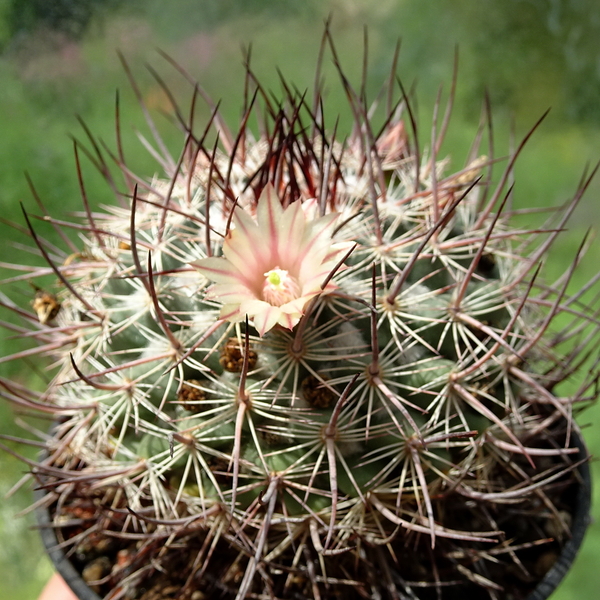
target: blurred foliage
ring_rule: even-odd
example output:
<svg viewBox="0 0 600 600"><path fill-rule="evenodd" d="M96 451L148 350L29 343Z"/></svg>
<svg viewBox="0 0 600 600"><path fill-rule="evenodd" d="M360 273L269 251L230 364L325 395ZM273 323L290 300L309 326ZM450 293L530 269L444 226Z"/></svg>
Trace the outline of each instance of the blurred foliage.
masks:
<svg viewBox="0 0 600 600"><path fill-rule="evenodd" d="M600 76L600 4L592 0L507 0L501 3L490 0L473 1L459 0L455 9L461 13L464 35L470 38L470 53L473 59L474 75L472 79L472 94L474 99L480 98L485 88L490 90L494 105L501 104L514 111L530 101L532 91L540 99L545 98L548 105L558 106L568 118L577 122L587 121L600 122L600 106L597 83Z"/></svg>
<svg viewBox="0 0 600 600"><path fill-rule="evenodd" d="M342 63L353 86L361 85L364 26L369 30L369 73L366 90L372 100L389 73L396 38L403 38L398 70L407 89L417 88L411 97L419 114L420 138L428 145L433 105L441 83L443 101L447 100L455 47L459 46L460 64L454 115L443 152L450 154L455 168L463 164L478 125L484 90L490 94L494 119L495 155L507 153L514 123L514 139L520 139L549 105L553 110L526 148L515 170L515 205L543 207L563 203L573 192L586 163L600 159L600 4L595 0L440 0L432 3L419 0L205 0L70 0L0 0L0 138L0 216L23 227L19 201L33 214L40 214L22 173L28 171L49 212L60 217L81 207L70 136L86 139L76 114L111 148L115 148L114 119L115 88L120 90L125 155L135 171L149 176L157 169L152 158L141 148L135 130L147 131L115 51L119 48L128 59L148 107L158 115L158 126L176 155L182 136L172 125L173 110L163 90L143 65L151 62L187 111L192 90L154 51L159 46L196 77L215 100L222 99L224 118L234 126L240 119L244 73L241 47L252 44L252 65L263 84L277 95L281 85L276 67L301 91L312 85L324 18L332 14L332 29ZM28 530L33 520L11 518L30 501L24 490L3 503L0 518L0 599L33 600L50 570L36 533ZM586 229L600 223L600 183L596 179L572 220L569 232L560 238L546 273L555 278L568 266ZM595 598L600 582L596 561L600 553L600 524L592 525L577 564L552 600ZM329 55L323 65L329 97L326 120L332 128L339 110L341 131L352 122ZM39 259L19 245L25 243L21 232L2 227L2 262L39 263ZM111 201L111 194L89 163L84 160L86 189L94 207ZM44 381L47 376L37 365L0 364L0 374ZM6 491L19 477L24 465L2 453L0 492ZM13 410L0 402L0 432L15 435ZM574 290L597 272L597 260L586 261L573 283ZM21 305L28 307L33 292L25 280L17 286ZM584 431L592 452L600 454L600 436L591 427ZM16 342L3 332L0 336L0 356L15 350ZM47 223L36 221L36 228L54 242L59 240ZM582 416L583 423L600 422L598 405ZM596 486L594 514L600 517L600 486ZM69 10L76 11L76 21L62 20ZM199 108L197 120L200 124L210 111ZM598 479L600 469L595 462L592 467Z"/></svg>
<svg viewBox="0 0 600 600"><path fill-rule="evenodd" d="M105 11L109 11L122 4L124 0L28 0L24 2L20 0L12 0L7 5L4 16L7 41L30 34L39 29L46 29L63 34L70 39L79 39L84 35L93 19L97 17Z"/></svg>

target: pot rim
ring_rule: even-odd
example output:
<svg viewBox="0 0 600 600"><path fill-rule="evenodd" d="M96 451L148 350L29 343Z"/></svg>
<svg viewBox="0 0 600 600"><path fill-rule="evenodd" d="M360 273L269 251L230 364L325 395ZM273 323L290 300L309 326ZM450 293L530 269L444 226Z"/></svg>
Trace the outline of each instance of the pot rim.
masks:
<svg viewBox="0 0 600 600"><path fill-rule="evenodd" d="M77 569L76 569L59 544L48 507L40 504L35 511L39 530L45 549L57 571L61 575L65 582L80 600L102 600L100 596L89 587ZM45 490L37 488L34 492L34 498L36 502L45 497Z"/></svg>
<svg viewBox="0 0 600 600"><path fill-rule="evenodd" d="M572 431L572 441L586 459L577 467L581 480L577 492L570 539L565 543L557 560L525 600L547 600L562 581L572 566L581 547L587 530L591 522L591 509L592 487L590 461L590 455L580 429L574 427Z"/></svg>

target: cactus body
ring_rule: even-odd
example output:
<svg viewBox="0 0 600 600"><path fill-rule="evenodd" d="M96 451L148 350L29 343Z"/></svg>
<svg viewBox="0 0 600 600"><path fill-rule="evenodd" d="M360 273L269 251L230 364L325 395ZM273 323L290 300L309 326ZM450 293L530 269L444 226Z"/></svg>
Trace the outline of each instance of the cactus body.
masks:
<svg viewBox="0 0 600 600"><path fill-rule="evenodd" d="M500 579L523 567L516 549L545 540L544 524L563 515L563 495L544 491L556 480L566 489L576 449L570 448L572 405L592 399L593 371L570 397L558 397L553 390L579 363L578 353L565 351L563 341L577 349L598 333L591 313L563 295L565 277L554 287L536 282L537 267L569 215L561 212L543 231L512 230L504 208L512 159L495 187L486 177L493 161L482 156L457 173L449 174L434 149L423 155L406 129L407 98L377 132L359 95L347 88L357 124L345 144L339 143L303 99L289 92L281 109L273 106L265 95L266 133L254 135L244 124L235 137L222 127L220 143L213 149L186 123L186 147L179 162L163 156L164 174L149 181L135 178L123 167L126 186L114 207L88 214L80 233L78 252L62 258L48 257L58 281L54 308L36 299L38 320L24 315L40 341L39 354L50 354L58 369L50 386L41 394L3 381L4 394L16 402L53 411L58 419L45 459L33 471L48 489L59 520L80 502L92 511L84 524L89 536L111 536L125 546L126 559L96 588L106 594L108 583L134 599L140 586L159 580L161 568L182 573L175 580L179 598L407 597L420 598L489 597ZM548 334L561 313L570 319L558 338ZM67 543L77 548L83 535Z"/></svg>

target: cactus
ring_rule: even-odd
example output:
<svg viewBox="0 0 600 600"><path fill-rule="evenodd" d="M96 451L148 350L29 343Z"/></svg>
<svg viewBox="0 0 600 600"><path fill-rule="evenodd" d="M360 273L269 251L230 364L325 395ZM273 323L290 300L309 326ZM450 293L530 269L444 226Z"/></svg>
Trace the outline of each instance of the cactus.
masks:
<svg viewBox="0 0 600 600"><path fill-rule="evenodd" d="M288 86L280 105L261 88L248 66L246 109L238 133L231 133L214 106L210 122L199 131L176 108L185 137L183 152L173 159L150 122L162 175L145 180L127 169L120 145L113 155L91 139L91 150L75 145L85 215L73 224L45 215L65 239L65 253L41 238L25 212L30 237L47 264L14 280L54 278L52 288L36 282L33 310L28 312L2 293L2 303L25 321L17 330L38 344L7 358L50 357L53 379L42 392L3 378L2 394L18 406L49 413L56 421L40 462L30 461L31 471L55 517L59 540L79 562L92 587L109 598L141 598L143 589L167 588L179 598L499 598L521 585L533 587L545 571L526 557L533 547L544 561L568 535L567 493L580 450L573 446L574 410L594 399L598 365L585 351L598 336L597 311L583 304L583 292L566 296L573 267L553 285L540 282L539 267L588 184L587 176L570 204L536 229L516 229L509 224L510 179L520 143L495 183L492 176L493 157L478 156L477 144L465 168L451 174L438 155L447 123L434 124L431 148L421 151L409 97L403 92L379 114L341 77L356 122L345 142L327 124L319 84L312 103ZM117 203L99 211L91 210L78 162L85 151L115 190ZM576 390L565 396L556 387L581 369L586 370ZM255 112L263 126L254 134L248 123ZM108 164L113 159L124 181L119 184ZM70 228L79 235L76 243L64 232Z"/></svg>

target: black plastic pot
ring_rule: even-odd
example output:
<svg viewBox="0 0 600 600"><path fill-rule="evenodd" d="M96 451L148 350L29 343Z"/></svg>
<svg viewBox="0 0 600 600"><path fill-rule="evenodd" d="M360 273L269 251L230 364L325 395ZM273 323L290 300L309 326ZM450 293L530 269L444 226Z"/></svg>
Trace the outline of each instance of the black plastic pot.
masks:
<svg viewBox="0 0 600 600"><path fill-rule="evenodd" d="M583 542L586 531L591 521L590 511L591 507L591 473L589 461L585 461L578 469L581 479L581 484L577 492L571 530L571 537L566 543L558 559L526 600L545 600L549 598L570 569ZM590 457L580 432L576 431L573 437L574 444L579 448L581 457Z"/></svg>
<svg viewBox="0 0 600 600"><path fill-rule="evenodd" d="M36 515L42 540L48 554L56 569L71 589L80 600L101 600L101 598L90 588L65 554L62 549L58 547L58 541L53 527L52 518L48 509L44 507L36 509ZM36 490L34 493L35 500L39 500L45 495L44 491Z"/></svg>
<svg viewBox="0 0 600 600"><path fill-rule="evenodd" d="M587 529L590 523L591 493L591 473L589 461L585 461L578 468L581 484L576 494L571 533L571 537L563 548L559 557L553 566L525 600L548 600L571 567L584 538ZM50 513L46 508L39 508L36 512L43 543L56 569L80 600L103 600L86 583L65 554L62 549L57 547L58 543ZM573 431L573 442L580 450L580 458L588 457L589 454L580 433ZM35 500L41 499L44 495L44 491L35 491Z"/></svg>

